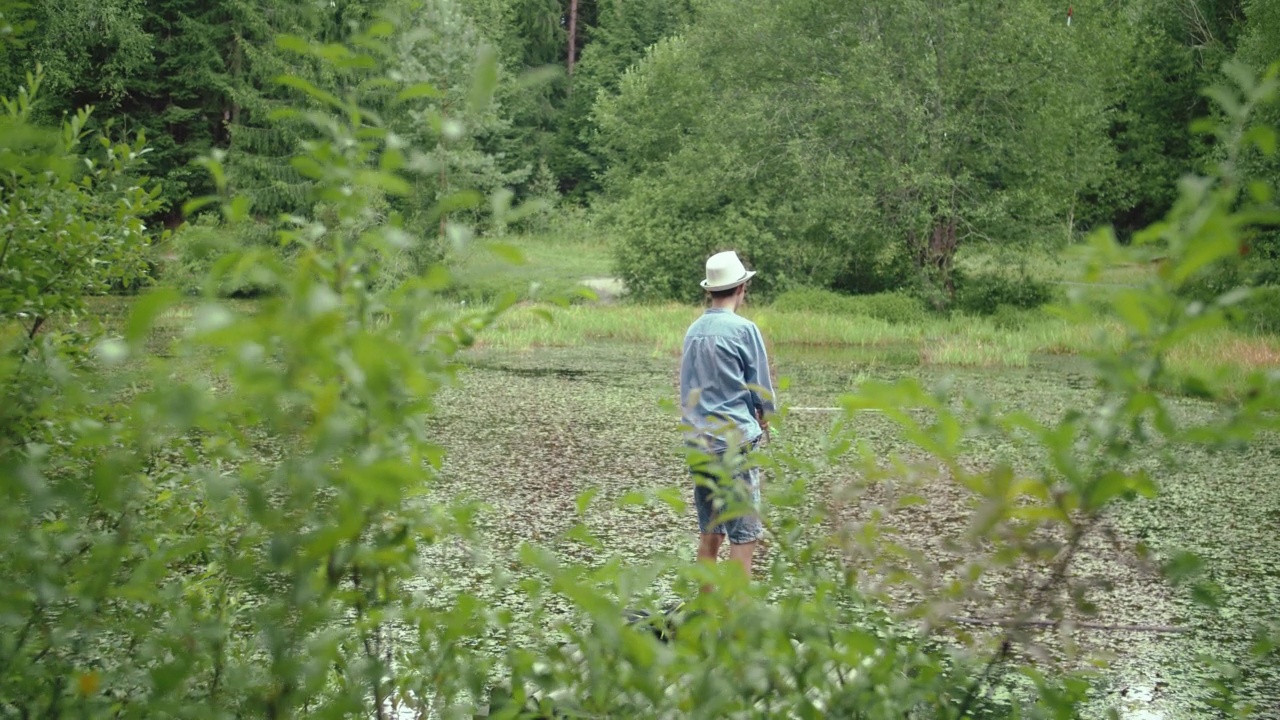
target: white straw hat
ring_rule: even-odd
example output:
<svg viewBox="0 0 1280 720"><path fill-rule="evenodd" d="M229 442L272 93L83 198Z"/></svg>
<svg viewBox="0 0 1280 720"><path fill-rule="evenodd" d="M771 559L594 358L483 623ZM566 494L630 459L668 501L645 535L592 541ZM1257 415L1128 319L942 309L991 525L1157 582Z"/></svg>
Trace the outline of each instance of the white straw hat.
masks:
<svg viewBox="0 0 1280 720"><path fill-rule="evenodd" d="M746 282L756 275L756 271L747 271L735 251L725 251L711 256L706 263L706 278L700 283L703 288L709 291L716 291L727 290L738 286Z"/></svg>

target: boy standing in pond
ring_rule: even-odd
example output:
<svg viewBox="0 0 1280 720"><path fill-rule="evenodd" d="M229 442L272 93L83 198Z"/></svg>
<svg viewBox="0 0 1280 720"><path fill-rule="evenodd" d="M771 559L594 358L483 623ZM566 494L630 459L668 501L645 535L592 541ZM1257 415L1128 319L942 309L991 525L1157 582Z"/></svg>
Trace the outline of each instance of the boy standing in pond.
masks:
<svg viewBox="0 0 1280 720"><path fill-rule="evenodd" d="M769 425L765 415L774 411L773 390L765 345L757 325L736 312L744 304L748 282L756 273L746 269L734 251L713 254L706 262L706 277L700 284L710 294L711 306L689 327L684 339L680 375L680 392L686 443L690 449L690 469L695 481L694 496L700 531L698 560L715 563L724 538L730 539L730 559L740 563L750 578L754 551L764 532L760 514L760 470L747 462L747 454L756 448ZM728 518L719 518L728 509Z"/></svg>

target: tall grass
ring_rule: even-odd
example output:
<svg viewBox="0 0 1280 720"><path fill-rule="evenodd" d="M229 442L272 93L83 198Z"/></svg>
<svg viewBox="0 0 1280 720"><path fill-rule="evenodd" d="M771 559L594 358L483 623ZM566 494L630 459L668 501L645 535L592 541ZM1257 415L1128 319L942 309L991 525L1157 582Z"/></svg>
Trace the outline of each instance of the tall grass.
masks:
<svg viewBox="0 0 1280 720"><path fill-rule="evenodd" d="M910 324L892 324L877 319L757 308L743 311L759 325L771 349L780 350L811 348L892 348L895 358L914 358L919 365L946 367L1024 368L1047 356L1076 356L1117 347L1122 339L1120 325L1108 320L1073 321L1043 313L1031 313L1026 323L1016 328L1001 327L992 318L965 316L937 317ZM672 304L649 306L576 306L552 310L549 322L543 315L548 308L531 305L518 307L504 317L494 331L482 337L481 345L495 349L526 350L542 347L575 347L596 343L631 344L647 352L678 356L686 327L702 312L699 308ZM1168 359L1173 370L1215 378L1230 386L1238 386L1250 372L1280 367L1280 338L1250 336L1223 329L1193 337L1172 351Z"/></svg>
<svg viewBox="0 0 1280 720"><path fill-rule="evenodd" d="M868 350L867 356L891 358L893 363L945 367L1024 368L1050 356L1077 356L1117 347L1122 339L1120 325L1106 320L1073 321L1041 312L1029 313L1018 327L1002 327L996 318L957 315L948 317L931 316L915 323L891 323L870 317L780 310L764 307L744 309L743 314L758 323L771 350L784 352L806 350ZM598 343L629 345L641 352L678 357L686 328L703 310L688 305L576 305L564 308L526 302L503 315L496 327L481 336L478 345L492 349L522 351L545 347L580 347ZM1168 362L1175 371L1213 378L1227 387L1240 387L1249 373L1280 368L1280 338L1248 334L1226 328L1191 336L1169 353ZM95 298L90 304L96 315L110 326L120 323L133 300L129 298ZM171 332L189 324L194 304L172 308L160 321L159 327ZM231 301L239 311L252 311L256 301Z"/></svg>
<svg viewBox="0 0 1280 720"><path fill-rule="evenodd" d="M917 323L898 324L867 317L764 309L745 309L743 315L756 322L771 346L856 347L947 342L958 348L968 344L982 344L1023 354L1073 354L1096 345L1096 335L1115 329L1104 323L1078 325L1062 319L1045 316L1020 329L1001 328L989 318L967 316L933 317ZM593 341L612 341L654 345L678 352L686 327L701 314L701 309L681 304L651 305L575 306L553 310L550 322L543 316L548 308L534 305L520 307L507 314L484 342L496 347L574 346Z"/></svg>
<svg viewBox="0 0 1280 720"><path fill-rule="evenodd" d="M544 233L532 235L512 235L487 241L478 241L451 251L448 262L455 283L454 296L473 302L487 302L508 291L516 291L523 299L536 299L568 294L581 287L584 280L609 276L614 272L608 239L598 235L588 222L563 223ZM520 262L512 262L518 252Z"/></svg>
<svg viewBox="0 0 1280 720"><path fill-rule="evenodd" d="M1001 272L1009 270L1011 266L1021 268L1032 278L1051 283L1075 283L1083 276L1086 263L1070 246L1060 250L1053 250L1042 247L1008 249L992 245L981 244L961 248L956 258L956 266L962 270L970 273ZM1135 285L1149 279L1155 267L1149 264L1135 263L1114 265L1101 270L1096 282L1102 285Z"/></svg>

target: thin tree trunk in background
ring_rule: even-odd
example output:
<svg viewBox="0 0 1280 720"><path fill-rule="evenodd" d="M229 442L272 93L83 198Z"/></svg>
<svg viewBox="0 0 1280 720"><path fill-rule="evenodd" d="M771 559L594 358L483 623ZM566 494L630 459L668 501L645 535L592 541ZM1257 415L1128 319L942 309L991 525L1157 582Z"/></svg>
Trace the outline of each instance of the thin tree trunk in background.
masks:
<svg viewBox="0 0 1280 720"><path fill-rule="evenodd" d="M438 148L440 160L439 180L437 190L437 202L442 201L445 195L447 182L447 160L445 150L445 135L442 133L438 142ZM447 213L441 213L439 220L439 237L443 240L447 235ZM441 109L441 122L443 127L449 107L449 103L447 99L443 102ZM448 86L448 78L442 78L440 82L442 97L447 98Z"/></svg>
<svg viewBox="0 0 1280 720"><path fill-rule="evenodd" d="M572 76L574 68L576 49L576 27L578 0L570 0L568 38L568 46L567 69L568 75Z"/></svg>
<svg viewBox="0 0 1280 720"><path fill-rule="evenodd" d="M230 62L230 73L234 82L240 81L243 74L243 49L242 44L243 40L238 31L232 33L232 48ZM230 145L231 137L231 128L240 122L241 107L235 99L231 99L230 109L224 109L224 125L227 136L228 145Z"/></svg>
<svg viewBox="0 0 1280 720"><path fill-rule="evenodd" d="M440 197L443 197L447 180L446 169L445 171L442 152L442 157L441 168L439 174L439 182L438 193ZM439 235L443 240L447 235L447 213L441 213L439 221Z"/></svg>
<svg viewBox="0 0 1280 720"><path fill-rule="evenodd" d="M917 250L916 262L925 278L935 283L948 300L954 297L955 287L953 274L954 260L958 247L958 219L953 215L942 215L934 218L932 229L923 237L912 235L910 240Z"/></svg>

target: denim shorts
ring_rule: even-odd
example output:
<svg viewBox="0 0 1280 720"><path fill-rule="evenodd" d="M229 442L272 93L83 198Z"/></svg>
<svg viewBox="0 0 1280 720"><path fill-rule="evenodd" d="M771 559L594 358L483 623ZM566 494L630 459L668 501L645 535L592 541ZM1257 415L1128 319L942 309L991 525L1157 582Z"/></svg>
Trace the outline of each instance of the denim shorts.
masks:
<svg viewBox="0 0 1280 720"><path fill-rule="evenodd" d="M689 469L694 480L694 498L701 533L727 535L731 544L742 544L760 540L764 532L760 514L760 468L755 466L742 467L747 457L740 454L727 459L738 466L727 482L722 470L718 473L716 468L704 468L696 464ZM696 461L717 464L725 462L726 456L722 454ZM726 507L730 506L734 516L723 522L718 521L719 515ZM751 450L755 449L756 443L752 443Z"/></svg>

